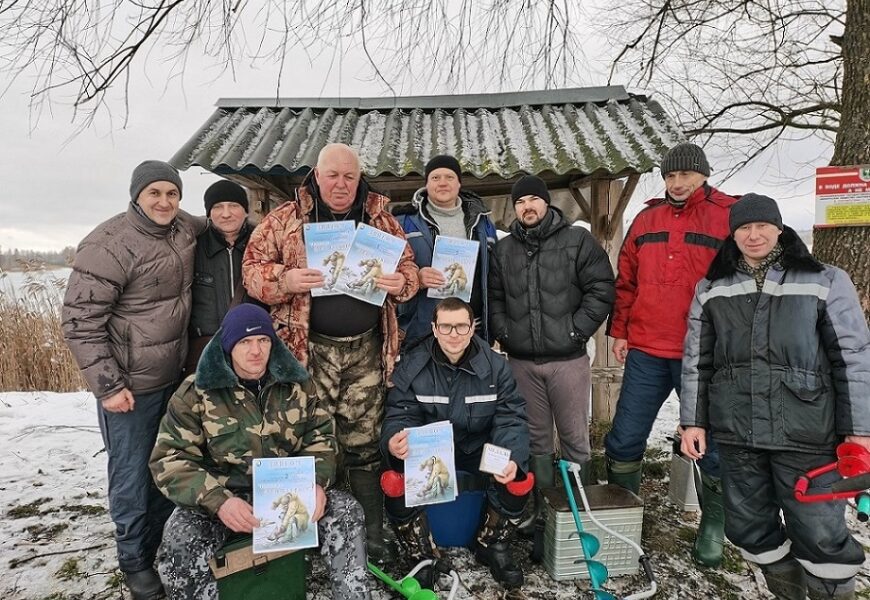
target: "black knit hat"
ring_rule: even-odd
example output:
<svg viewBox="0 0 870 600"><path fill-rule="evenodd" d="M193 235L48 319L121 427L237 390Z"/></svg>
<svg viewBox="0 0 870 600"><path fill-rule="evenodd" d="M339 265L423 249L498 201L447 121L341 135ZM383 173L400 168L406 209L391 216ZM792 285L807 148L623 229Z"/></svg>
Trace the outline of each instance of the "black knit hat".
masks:
<svg viewBox="0 0 870 600"><path fill-rule="evenodd" d="M249 336L264 335L269 336L274 343L278 341L269 313L258 305L247 303L243 303L234 307L227 312L221 324L220 333L220 341L222 348L227 354L231 353L235 345L242 339Z"/></svg>
<svg viewBox="0 0 870 600"><path fill-rule="evenodd" d="M208 187L204 194L204 203L207 217L215 204L223 202L233 202L242 206L247 213L249 208L247 195L243 187L236 183L228 180L221 180Z"/></svg>
<svg viewBox="0 0 870 600"><path fill-rule="evenodd" d="M537 176L527 175L519 179L512 187L511 196L514 203L524 196L531 195L540 197L548 204L550 204L550 196L545 182Z"/></svg>
<svg viewBox="0 0 870 600"><path fill-rule="evenodd" d="M168 163L162 161L152 160L148 160L143 162L135 168L131 177L130 192L131 200L135 202L142 191L150 184L157 181L166 181L174 184L178 189L180 198L182 191L182 182L178 170Z"/></svg>
<svg viewBox="0 0 870 600"><path fill-rule="evenodd" d="M703 149L696 145L691 143L680 143L669 150L663 159L661 165L661 174L663 178L670 172L679 171L693 171L709 177L710 173L710 167Z"/></svg>
<svg viewBox="0 0 870 600"><path fill-rule="evenodd" d="M775 200L767 196L753 193L744 194L731 208L729 216L729 227L732 234L740 227L748 223L760 222L771 223L781 230L783 229L783 223L781 213Z"/></svg>
<svg viewBox="0 0 870 600"><path fill-rule="evenodd" d="M455 157L448 155L438 155L429 160L425 167L425 177L428 181L428 177L433 170L441 168L449 169L455 172L460 182L461 182L461 167L458 161Z"/></svg>

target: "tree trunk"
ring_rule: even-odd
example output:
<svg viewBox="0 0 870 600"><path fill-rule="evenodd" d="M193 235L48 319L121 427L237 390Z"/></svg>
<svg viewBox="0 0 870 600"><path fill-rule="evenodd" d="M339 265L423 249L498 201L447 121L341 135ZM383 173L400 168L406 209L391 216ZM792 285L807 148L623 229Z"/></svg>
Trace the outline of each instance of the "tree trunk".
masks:
<svg viewBox="0 0 870 600"><path fill-rule="evenodd" d="M842 45L844 67L841 117L831 165L849 165L870 164L870 0L849 0ZM837 266L849 273L856 286L866 316L870 321L870 226L820 228L814 231L813 253L823 262Z"/></svg>

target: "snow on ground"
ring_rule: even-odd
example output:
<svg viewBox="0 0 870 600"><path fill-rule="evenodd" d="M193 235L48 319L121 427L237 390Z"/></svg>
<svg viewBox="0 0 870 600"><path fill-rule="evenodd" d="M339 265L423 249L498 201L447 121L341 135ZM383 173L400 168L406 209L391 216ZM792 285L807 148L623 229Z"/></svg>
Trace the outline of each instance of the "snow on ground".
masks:
<svg viewBox="0 0 870 600"><path fill-rule="evenodd" d="M5 393L0 394L0 468L3 474L0 495L0 598L20 600L90 600L129 598L116 573L111 521L106 510L105 454L96 421L95 402L91 394ZM689 558L692 535L698 517L693 513L683 513L667 500L667 470L648 468L643 491L646 501L644 544L660 580L660 591L656 598L752 599L770 598L761 585L759 573L741 560L733 547L727 549L725 565L720 569L697 569ZM527 581L521 592L506 596L465 549L451 549L447 554L466 585L456 597L486 599L505 598L564 599L591 598L588 582L554 582L542 567L528 562L529 541L516 543L517 556L522 555ZM648 456L648 463L669 464L667 437L677 423L678 404L674 397L667 402L652 435L653 446L662 449ZM323 565L318 557L310 556L309 597L318 600L329 598L323 579ZM610 579L607 586L613 593L626 595L645 589L640 576ZM867 526L856 522L852 511L849 520L865 547L870 547ZM870 564L866 563L859 577L858 590L870 590ZM373 597L380 600L392 597L380 587ZM390 566L394 575L399 574L400 566Z"/></svg>

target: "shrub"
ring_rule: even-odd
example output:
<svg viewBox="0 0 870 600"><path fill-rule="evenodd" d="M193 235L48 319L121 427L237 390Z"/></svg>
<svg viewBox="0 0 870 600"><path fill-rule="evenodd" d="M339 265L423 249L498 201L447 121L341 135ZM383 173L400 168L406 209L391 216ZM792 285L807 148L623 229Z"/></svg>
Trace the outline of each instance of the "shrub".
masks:
<svg viewBox="0 0 870 600"><path fill-rule="evenodd" d="M40 391L69 392L85 389L85 384L78 367L64 341L61 329L60 311L66 282L65 278L53 277L45 272L40 265L26 263L24 281L21 285L13 286L7 273L0 271L0 338L3 342L0 352L0 391Z"/></svg>

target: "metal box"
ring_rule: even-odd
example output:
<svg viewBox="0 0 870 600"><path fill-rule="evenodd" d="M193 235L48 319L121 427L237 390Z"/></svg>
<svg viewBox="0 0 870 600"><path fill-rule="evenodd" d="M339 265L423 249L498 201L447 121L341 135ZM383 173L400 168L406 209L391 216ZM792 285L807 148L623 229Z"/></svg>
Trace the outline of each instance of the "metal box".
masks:
<svg viewBox="0 0 870 600"><path fill-rule="evenodd" d="M564 489L559 488L543 490L546 510L546 524L544 532L544 544L543 563L552 578L558 581L568 579L589 579L578 534ZM592 511L597 519L607 526L640 545L643 519L643 501L633 493L617 485L608 484L584 487ZM601 542L601 547L594 559L600 561L607 567L609 574L614 576L635 574L639 568L637 552L633 547L605 532L592 522L584 511L579 493L575 488L574 495L577 502L584 531L594 535Z"/></svg>
<svg viewBox="0 0 870 600"><path fill-rule="evenodd" d="M668 493L669 499L683 511L688 512L695 512L700 510L700 505L698 499L693 471L694 466L690 460L677 453L672 456L670 475L669 489Z"/></svg>

